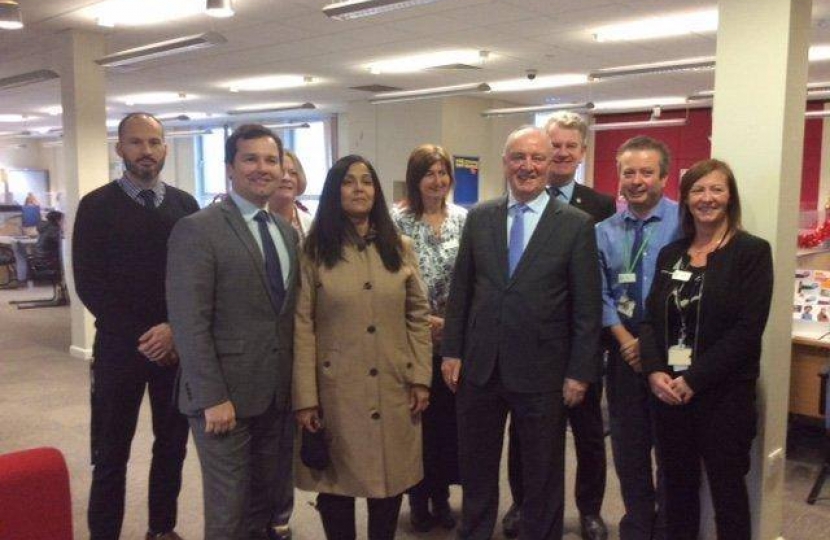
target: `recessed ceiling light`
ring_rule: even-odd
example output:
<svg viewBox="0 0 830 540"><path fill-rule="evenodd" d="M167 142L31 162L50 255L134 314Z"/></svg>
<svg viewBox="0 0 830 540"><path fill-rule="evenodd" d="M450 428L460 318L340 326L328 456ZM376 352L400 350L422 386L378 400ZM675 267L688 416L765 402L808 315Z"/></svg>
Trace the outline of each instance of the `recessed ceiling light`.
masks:
<svg viewBox="0 0 830 540"><path fill-rule="evenodd" d="M686 105L686 97L678 96L663 97L643 98L619 100L599 101L595 103L595 113L602 110L648 109L658 106Z"/></svg>
<svg viewBox="0 0 830 540"><path fill-rule="evenodd" d="M810 47L809 52L809 61L813 62L818 61L822 61L830 59L830 45L815 45Z"/></svg>
<svg viewBox="0 0 830 540"><path fill-rule="evenodd" d="M299 87L316 81L312 78L299 75L273 75L248 78L229 82L223 85L232 92L249 91L260 91L286 89L290 88Z"/></svg>
<svg viewBox="0 0 830 540"><path fill-rule="evenodd" d="M233 115L254 114L260 114L281 112L305 109L316 109L316 105L309 102L302 103L277 103L254 105L241 107L227 112L227 114Z"/></svg>
<svg viewBox="0 0 830 540"><path fill-rule="evenodd" d="M599 42L646 40L698 33L711 33L717 31L718 25L718 9L710 9L701 11L679 14L651 17L624 23L608 25L594 30L593 35L595 40Z"/></svg>
<svg viewBox="0 0 830 540"><path fill-rule="evenodd" d="M490 56L489 52L482 57L482 51L471 49L464 49L460 50L449 50L396 57L370 63L363 66L372 74L393 73L409 73L416 72L431 68L455 64L478 64Z"/></svg>
<svg viewBox="0 0 830 540"><path fill-rule="evenodd" d="M162 23L197 15L205 12L205 0L178 0L174 1L166 0L105 0L82 9L80 13L100 25L108 27L117 26L138 26Z"/></svg>
<svg viewBox="0 0 830 540"><path fill-rule="evenodd" d="M23 28L22 16L19 4L16 0L0 0L0 29L15 30Z"/></svg>
<svg viewBox="0 0 830 540"><path fill-rule="evenodd" d="M27 115L13 114L0 114L0 122L22 122L26 121L30 119Z"/></svg>
<svg viewBox="0 0 830 540"><path fill-rule="evenodd" d="M160 120L175 120L182 121L201 120L213 116L212 114L201 112L171 112L169 113L163 113L155 115L156 118Z"/></svg>
<svg viewBox="0 0 830 540"><path fill-rule="evenodd" d="M235 13L233 7L232 0L207 0L206 7L206 14L215 18L225 18L232 17Z"/></svg>
<svg viewBox="0 0 830 540"><path fill-rule="evenodd" d="M150 92L148 93L134 94L118 98L118 100L129 106L138 105L147 105L171 103L194 99L195 96L179 92Z"/></svg>
<svg viewBox="0 0 830 540"><path fill-rule="evenodd" d="M329 17L336 20L347 20L377 15L391 11L429 4L439 0L340 0L331 3L323 7L322 11Z"/></svg>
<svg viewBox="0 0 830 540"><path fill-rule="evenodd" d="M559 75L538 76L532 80L526 77L492 82L489 83L492 92L522 91L572 86L584 84L588 83L588 77L584 74L563 74Z"/></svg>
<svg viewBox="0 0 830 540"><path fill-rule="evenodd" d="M40 111L51 116L58 116L62 114L62 105L52 105L54 106L43 107Z"/></svg>
<svg viewBox="0 0 830 540"><path fill-rule="evenodd" d="M122 119L107 119L106 121L106 125L108 128L112 128L116 127L120 124L121 120Z"/></svg>

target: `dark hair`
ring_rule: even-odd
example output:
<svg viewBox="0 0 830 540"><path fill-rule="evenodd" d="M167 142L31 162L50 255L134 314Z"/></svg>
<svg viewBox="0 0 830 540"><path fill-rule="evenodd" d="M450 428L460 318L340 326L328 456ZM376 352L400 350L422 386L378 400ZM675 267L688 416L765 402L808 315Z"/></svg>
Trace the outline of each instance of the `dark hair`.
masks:
<svg viewBox="0 0 830 540"><path fill-rule="evenodd" d="M693 237L695 233L695 226L693 217L688 208L688 198L692 187L697 181L713 172L720 172L725 176L729 193L729 200L727 206L727 219L729 230L737 230L741 228L741 206L735 176L729 165L723 161L715 159L707 159L696 163L682 176L679 188L680 195L679 199L679 213L682 230L687 237Z"/></svg>
<svg viewBox="0 0 830 540"><path fill-rule="evenodd" d="M619 148L616 154L617 167L619 171L619 161L622 154L628 151L656 151L660 156L659 164L660 170L660 178L664 178L668 175L669 171L671 156L668 147L662 142L647 136L636 136L624 142Z"/></svg>
<svg viewBox="0 0 830 540"><path fill-rule="evenodd" d="M236 128L230 136L225 140L225 164L232 165L238 150L237 144L240 139L249 140L263 138L270 138L274 140L278 148L279 164L283 163L284 150L282 141L274 132L260 124L245 124Z"/></svg>
<svg viewBox="0 0 830 540"><path fill-rule="evenodd" d="M448 153L441 146L430 144L424 144L414 149L410 155L408 160L406 174L406 198L404 205L406 211L412 213L418 218L422 216L424 209L423 198L420 189L421 182L434 164L440 162L444 165L450 180L450 187L454 182L452 164ZM446 199L441 203L446 206Z"/></svg>
<svg viewBox="0 0 830 540"><path fill-rule="evenodd" d="M315 219L304 244L304 253L318 264L322 263L328 268L332 268L343 259L343 244L357 238L357 233L351 221L342 208L341 193L341 186L349 168L356 163L363 163L369 171L375 189L373 206L369 216L370 226L375 234L374 242L386 269L392 272L398 271L402 264L402 244L400 236L391 219L376 171L368 160L358 155L349 155L338 160L328 172L320 197L319 204Z"/></svg>
<svg viewBox="0 0 830 540"><path fill-rule="evenodd" d="M126 124L131 120L135 118L144 117L153 121L159 126L162 136L162 140L164 137L164 127L160 120L150 113L144 112L133 112L128 114L122 118L118 125L118 137L120 141L126 128Z"/></svg>
<svg viewBox="0 0 830 540"><path fill-rule="evenodd" d="M46 218L47 221L55 225L59 225L63 219L64 215L62 212L53 210L47 213Z"/></svg>

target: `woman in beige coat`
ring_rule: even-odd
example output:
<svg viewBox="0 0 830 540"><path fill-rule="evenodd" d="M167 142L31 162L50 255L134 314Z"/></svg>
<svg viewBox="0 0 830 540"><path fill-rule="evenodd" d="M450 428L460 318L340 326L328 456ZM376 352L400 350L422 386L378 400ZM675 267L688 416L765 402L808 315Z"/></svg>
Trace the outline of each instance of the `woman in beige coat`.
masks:
<svg viewBox="0 0 830 540"><path fill-rule="evenodd" d="M293 400L298 422L305 429L315 433L322 425L331 461L322 472L297 464L296 481L298 488L318 492L317 505L328 540L355 539L354 497L368 498L369 540L393 540L403 492L422 480L421 412L428 406L431 377L431 350L428 303L410 241L398 235L390 217L376 173L369 162L358 156L348 156L337 161L327 175L316 220L306 240L301 261L302 276L296 316Z"/></svg>

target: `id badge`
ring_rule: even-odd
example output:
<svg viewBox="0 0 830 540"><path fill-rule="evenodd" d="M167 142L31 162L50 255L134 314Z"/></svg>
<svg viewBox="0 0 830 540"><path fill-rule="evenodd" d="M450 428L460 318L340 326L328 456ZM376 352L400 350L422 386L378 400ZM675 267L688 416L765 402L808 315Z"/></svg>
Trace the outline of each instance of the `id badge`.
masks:
<svg viewBox="0 0 830 540"><path fill-rule="evenodd" d="M672 367L677 371L684 371L691 366L692 358L692 349L684 346L675 345L668 348L668 365Z"/></svg>
<svg viewBox="0 0 830 540"><path fill-rule="evenodd" d="M617 311L622 315L630 319L634 316L634 314L636 307L636 302L624 295L620 297L617 303Z"/></svg>
<svg viewBox="0 0 830 540"><path fill-rule="evenodd" d="M672 273L672 278L674 281L687 282L692 278L692 272L678 269Z"/></svg>
<svg viewBox="0 0 830 540"><path fill-rule="evenodd" d="M631 272L627 273L618 273L618 284L631 284L636 283L637 279L636 273Z"/></svg>

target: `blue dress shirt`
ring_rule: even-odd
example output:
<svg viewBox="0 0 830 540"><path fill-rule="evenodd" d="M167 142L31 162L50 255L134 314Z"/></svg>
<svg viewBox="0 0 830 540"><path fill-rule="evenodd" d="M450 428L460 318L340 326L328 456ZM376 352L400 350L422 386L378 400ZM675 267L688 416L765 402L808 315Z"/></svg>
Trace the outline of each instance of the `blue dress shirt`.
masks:
<svg viewBox="0 0 830 540"><path fill-rule="evenodd" d="M258 225L254 218L260 210L267 209L258 207L246 199L232 191L228 193L239 209L245 222L257 244L264 258L264 253ZM274 242L279 258L283 279L284 287L287 281L290 268L290 261L288 251L286 246L286 242L275 223L272 217L268 224L268 229Z"/></svg>
<svg viewBox="0 0 830 540"><path fill-rule="evenodd" d="M529 210L525 212L523 217L524 231L524 248L526 248L534 231L540 220L541 216L545 209L550 199L549 195L543 190L535 199L529 202L525 203ZM511 210L519 202L509 193L508 200L507 237L509 242L511 227L512 229L513 217Z"/></svg>

